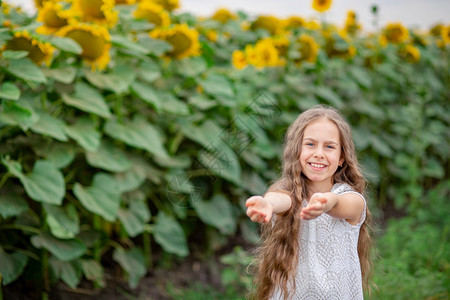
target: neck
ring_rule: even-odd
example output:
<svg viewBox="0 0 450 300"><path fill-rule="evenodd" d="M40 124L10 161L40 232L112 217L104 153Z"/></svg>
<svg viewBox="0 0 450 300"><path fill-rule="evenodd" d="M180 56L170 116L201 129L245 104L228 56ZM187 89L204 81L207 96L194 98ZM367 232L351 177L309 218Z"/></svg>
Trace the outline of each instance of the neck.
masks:
<svg viewBox="0 0 450 300"><path fill-rule="evenodd" d="M321 183L313 182L309 181L308 188L309 194L309 198L312 194L317 193L323 193L330 192L332 188L333 184L332 182L319 182Z"/></svg>

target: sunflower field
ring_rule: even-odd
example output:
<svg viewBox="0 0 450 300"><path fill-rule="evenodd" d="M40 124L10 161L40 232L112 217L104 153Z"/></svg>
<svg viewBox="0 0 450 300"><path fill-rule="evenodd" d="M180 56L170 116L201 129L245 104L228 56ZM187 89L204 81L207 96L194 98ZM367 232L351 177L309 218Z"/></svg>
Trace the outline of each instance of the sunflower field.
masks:
<svg viewBox="0 0 450 300"><path fill-rule="evenodd" d="M32 278L45 299L58 281L75 290L83 280L98 289L106 287L105 273L113 268L134 289L148 272L165 261L181 260L198 252L210 257L237 235L250 244L258 243L258 227L245 216L244 200L252 194L261 194L278 175L283 137L287 128L300 112L322 102L340 110L351 123L361 164L370 183L369 197L375 216L383 225L378 226L376 248L379 257L374 278L380 290L373 295L378 299L448 299L450 283L449 243L450 149L450 24L439 24L427 30L409 29L399 23L392 23L373 32L365 31L354 12L350 11L342 24L327 24L322 17L331 6L331 1L312 1L319 18L305 18L297 15L284 19L271 15L252 16L223 8L204 18L178 12L179 0L36 0L37 14L32 16L0 0L0 253L0 298L13 282ZM222 279L226 285L240 289L242 299L249 284L244 270L234 259L236 254L223 259L234 266ZM373 16L376 24L377 12L374 7Z"/></svg>

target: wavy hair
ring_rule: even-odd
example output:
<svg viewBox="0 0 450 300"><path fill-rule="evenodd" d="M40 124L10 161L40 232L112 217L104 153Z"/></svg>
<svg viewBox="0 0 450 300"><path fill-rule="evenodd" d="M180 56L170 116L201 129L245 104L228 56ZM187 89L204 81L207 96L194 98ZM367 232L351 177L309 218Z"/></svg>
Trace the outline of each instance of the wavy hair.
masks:
<svg viewBox="0 0 450 300"><path fill-rule="evenodd" d="M282 168L282 173L279 179L270 186L268 191L275 191L287 193L291 197L292 207L283 213L277 215L274 221L267 224L262 225L262 245L256 249L256 275L254 279L254 290L251 299L265 300L272 296L277 286L285 299L290 298L295 288L295 271L298 264L299 240L291 237L298 237L300 229L300 214L302 199L307 199L309 193L308 186L309 179L303 174L300 162L300 154L304 131L307 126L317 120L325 118L334 123L339 130L340 142L342 149L341 154L344 159L343 165L338 168L333 177L334 183L346 183L359 193L364 194L367 182L361 172L352 138L350 126L341 114L331 106L318 105L300 114L287 130L283 147ZM370 273L372 262L370 257L371 241L370 229L371 219L371 213L366 206L366 218L360 229L358 244L358 250L364 289L368 290Z"/></svg>

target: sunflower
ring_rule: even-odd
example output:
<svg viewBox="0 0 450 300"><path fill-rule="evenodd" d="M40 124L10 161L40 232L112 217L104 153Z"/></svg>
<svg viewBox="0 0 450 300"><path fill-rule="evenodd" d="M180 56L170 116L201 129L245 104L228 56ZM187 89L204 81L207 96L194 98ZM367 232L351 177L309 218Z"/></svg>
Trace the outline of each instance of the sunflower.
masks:
<svg viewBox="0 0 450 300"><path fill-rule="evenodd" d="M194 29L189 28L187 24L177 24L170 28L164 28L152 30L149 35L153 38L164 40L172 45L173 49L167 53L168 56L173 58L180 59L191 56L200 55L200 49L199 36L198 32Z"/></svg>
<svg viewBox="0 0 450 300"><path fill-rule="evenodd" d="M299 51L301 55L300 59L295 62L300 63L303 61L305 61L313 63L317 60L317 57L319 49L319 45L311 35L303 34L302 34L298 40L299 47Z"/></svg>
<svg viewBox="0 0 450 300"><path fill-rule="evenodd" d="M261 42L268 42L273 44L277 50L280 56L286 56L289 44L290 43L288 38L285 36L277 36L275 37L271 37L261 40Z"/></svg>
<svg viewBox="0 0 450 300"><path fill-rule="evenodd" d="M144 1L140 2L135 12L134 11L134 16L139 19L145 19L149 22L153 24L157 27L166 27L170 25L170 17L168 12L164 10L162 6L150 1Z"/></svg>
<svg viewBox="0 0 450 300"><path fill-rule="evenodd" d="M240 70L241 69L245 68L247 66L247 62L246 57L244 52L240 50L235 50L232 54L232 63L235 68Z"/></svg>
<svg viewBox="0 0 450 300"><path fill-rule="evenodd" d="M58 35L70 38L77 42L81 46L82 50L81 56L85 62L92 66L93 70L97 69L101 70L105 69L110 60L109 50L111 46L110 41L110 35L107 29L102 26L94 24L89 24L75 23L67 26L58 31Z"/></svg>
<svg viewBox="0 0 450 300"><path fill-rule="evenodd" d="M253 64L257 67L263 67L270 66L268 67L280 66L285 64L285 60L280 59L279 53L272 41L266 40L261 40L255 45L254 50L254 62Z"/></svg>
<svg viewBox="0 0 450 300"><path fill-rule="evenodd" d="M446 44L450 43L450 25L446 26L444 26L441 30L441 37L444 44Z"/></svg>
<svg viewBox="0 0 450 300"><path fill-rule="evenodd" d="M205 32L205 35L208 40L212 42L216 42L218 38L218 34L217 31L210 29Z"/></svg>
<svg viewBox="0 0 450 300"><path fill-rule="evenodd" d="M263 16L258 16L258 18L250 24L250 29L255 30L260 29L264 29L268 31L271 35L275 35L280 34L283 26L283 22L279 19L273 16L269 16L261 15Z"/></svg>
<svg viewBox="0 0 450 300"><path fill-rule="evenodd" d="M228 10L224 8L220 8L212 15L211 19L218 21L224 24L231 20L233 20L237 19L237 16Z"/></svg>
<svg viewBox="0 0 450 300"><path fill-rule="evenodd" d="M321 26L319 22L315 20L311 20L307 22L306 21L305 27L306 29L313 30L317 30L321 28Z"/></svg>
<svg viewBox="0 0 450 300"><path fill-rule="evenodd" d="M136 2L136 0L115 0L115 4L117 5L124 4L128 5L135 4Z"/></svg>
<svg viewBox="0 0 450 300"><path fill-rule="evenodd" d="M433 36L437 37L441 36L442 28L443 30L444 26L442 23L439 23L435 25L430 29L430 34Z"/></svg>
<svg viewBox="0 0 450 300"><path fill-rule="evenodd" d="M321 13L326 11L331 7L332 1L333 0L313 0L312 3L312 8L317 11Z"/></svg>
<svg viewBox="0 0 450 300"><path fill-rule="evenodd" d="M410 44L408 44L403 47L399 49L399 55L407 61L413 63L415 63L419 61L420 59L420 50L416 47Z"/></svg>
<svg viewBox="0 0 450 300"><path fill-rule="evenodd" d="M150 1L155 2L155 3L160 5L166 10L170 12L178 8L179 8L179 1L177 0L143 0L146 1Z"/></svg>
<svg viewBox="0 0 450 300"><path fill-rule="evenodd" d="M64 11L62 5L58 3L48 1L43 3L43 7L39 10L38 15L36 20L43 23L43 25L37 28L36 32L43 34L52 34L56 32L63 27L69 24L69 20L71 19L72 15L69 11Z"/></svg>
<svg viewBox="0 0 450 300"><path fill-rule="evenodd" d="M301 28L305 27L306 23L305 19L301 18L303 17L296 16L292 16L285 20L284 21L284 26L286 29L290 29Z"/></svg>
<svg viewBox="0 0 450 300"><path fill-rule="evenodd" d="M357 20L357 17L354 11L348 11L346 20L344 28L345 32L351 35L356 35L356 33L360 30L362 26L361 25Z"/></svg>
<svg viewBox="0 0 450 300"><path fill-rule="evenodd" d="M407 28L405 27L400 23L391 23L386 26L383 31L383 35L386 39L388 42L396 44L402 43L408 41L409 37L409 33Z"/></svg>
<svg viewBox="0 0 450 300"><path fill-rule="evenodd" d="M349 42L351 42L347 35L343 31L338 31L328 35L326 37L325 47L324 47L327 54L330 58L334 57L345 58L353 58L356 54L356 48Z"/></svg>
<svg viewBox="0 0 450 300"><path fill-rule="evenodd" d="M21 50L28 51L28 56L35 64L39 65L43 63L50 65L53 53L55 49L48 43L40 41L33 37L26 31L19 31L15 32L13 38L8 41L3 47L3 50Z"/></svg>
<svg viewBox="0 0 450 300"><path fill-rule="evenodd" d="M110 28L116 24L118 20L118 12L114 10L114 0L73 0L72 8L75 14L80 17L81 20L87 22L93 22L102 25L106 25Z"/></svg>
<svg viewBox="0 0 450 300"><path fill-rule="evenodd" d="M10 11L11 11L11 7L8 3L4 2L1 2L0 5L2 12L5 15L9 15Z"/></svg>

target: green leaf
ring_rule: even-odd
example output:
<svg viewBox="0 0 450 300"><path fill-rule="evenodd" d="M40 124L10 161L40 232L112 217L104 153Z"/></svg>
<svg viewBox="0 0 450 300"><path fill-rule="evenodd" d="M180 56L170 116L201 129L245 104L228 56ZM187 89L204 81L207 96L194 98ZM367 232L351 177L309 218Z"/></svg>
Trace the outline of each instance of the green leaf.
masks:
<svg viewBox="0 0 450 300"><path fill-rule="evenodd" d="M351 77L362 87L366 89L369 89L371 86L371 80L369 76L368 72L361 68L357 67L351 67L350 70Z"/></svg>
<svg viewBox="0 0 450 300"><path fill-rule="evenodd" d="M426 159L426 162L425 167L423 170L423 175L428 176L435 178L441 179L445 176L445 172L444 169L439 161L434 158L431 157Z"/></svg>
<svg viewBox="0 0 450 300"><path fill-rule="evenodd" d="M75 183L73 190L76 197L88 211L101 216L108 221L113 222L116 218L121 199L121 194L117 182L109 175L105 173L98 173L94 175L92 185L89 187L85 187L78 183Z"/></svg>
<svg viewBox="0 0 450 300"><path fill-rule="evenodd" d="M118 173L115 175L115 179L119 185L120 192L123 193L132 191L138 188L142 185L146 178L146 172L145 168L141 166L134 163L131 169L126 172L122 173Z"/></svg>
<svg viewBox="0 0 450 300"><path fill-rule="evenodd" d="M131 162L123 151L118 148L113 144L109 142L103 141L100 145L96 152L86 152L86 158L88 162L91 166L99 168L113 172L124 172L128 170L131 166Z"/></svg>
<svg viewBox="0 0 450 300"><path fill-rule="evenodd" d="M81 54L83 50L81 46L71 38L62 37L52 36L50 43L57 48L66 52L67 52L75 54Z"/></svg>
<svg viewBox="0 0 450 300"><path fill-rule="evenodd" d="M391 156L393 153L391 149L388 144L383 141L382 139L375 135L372 135L370 136L371 144L376 152L377 151L380 155L387 157L391 157Z"/></svg>
<svg viewBox="0 0 450 300"><path fill-rule="evenodd" d="M87 249L83 243L76 239L64 240L58 239L52 236L47 232L43 232L38 235L34 235L31 239L32 244L37 248L45 248L57 258L63 261L70 261L75 259L81 256L85 253Z"/></svg>
<svg viewBox="0 0 450 300"><path fill-rule="evenodd" d="M14 60L23 58L27 56L28 56L29 52L24 50L6 50L2 52L3 59L8 60Z"/></svg>
<svg viewBox="0 0 450 300"><path fill-rule="evenodd" d="M95 86L102 89L110 90L118 94L124 93L128 91L130 85L134 80L136 76L134 70L130 67L126 65L117 65L110 73L92 72L88 70L85 71L85 75L88 80Z"/></svg>
<svg viewBox="0 0 450 300"><path fill-rule="evenodd" d="M91 260L82 260L81 262L81 266L84 274L87 279L92 281L99 285L101 287L105 287L106 285L104 278L104 273L102 265L98 262L94 260L90 259Z"/></svg>
<svg viewBox="0 0 450 300"><path fill-rule="evenodd" d="M6 68L7 71L13 75L21 79L26 81L30 81L38 83L46 83L46 78L40 69L40 68L35 65L32 61L27 58L24 58L19 60L13 60L9 61L9 65Z"/></svg>
<svg viewBox="0 0 450 300"><path fill-rule="evenodd" d="M121 267L127 272L128 276L128 282L131 288L136 288L140 280L140 279L144 277L147 271L144 255L141 249L136 246L128 251L116 248L113 253L113 259L120 264Z"/></svg>
<svg viewBox="0 0 450 300"><path fill-rule="evenodd" d="M168 157L168 153L164 147L160 133L149 123L145 121L145 119L137 117L127 124L120 124L114 121L108 121L105 126L105 133L114 138L122 141L130 146L145 150L157 156L164 157Z"/></svg>
<svg viewBox="0 0 450 300"><path fill-rule="evenodd" d="M7 81L6 81L1 85L0 92L0 98L6 99L9 100L17 100L20 98L20 94L21 94L20 90L14 83Z"/></svg>
<svg viewBox="0 0 450 300"><path fill-rule="evenodd" d="M137 70L137 73L140 78L150 83L154 82L157 79L161 77L161 70L158 65L155 62L152 61L148 62L142 62Z"/></svg>
<svg viewBox="0 0 450 300"><path fill-rule="evenodd" d="M154 226L154 236L157 243L162 246L165 251L171 253L184 257L188 255L189 251L185 234L182 228L177 221L170 217L163 212L161 210L158 214L156 222Z"/></svg>
<svg viewBox="0 0 450 300"><path fill-rule="evenodd" d="M64 128L65 125L63 121L52 116L45 112L41 111L37 111L39 119L36 123L31 126L31 130L37 133L48 136L52 137L60 141L67 141L68 139L65 133Z"/></svg>
<svg viewBox="0 0 450 300"><path fill-rule="evenodd" d="M137 81L134 81L131 86L133 92L143 100L148 103L152 105L156 109L154 110L159 111L161 108L162 104L158 94L156 92L153 88L145 84L141 83Z"/></svg>
<svg viewBox="0 0 450 300"><path fill-rule="evenodd" d="M53 236L62 239L67 239L74 238L79 232L79 219L78 214L76 209L73 205L69 204L65 207L59 207L52 205L48 204L44 204L44 207L47 213L46 218L47 223Z"/></svg>
<svg viewBox="0 0 450 300"><path fill-rule="evenodd" d="M209 94L213 96L217 96L234 97L234 92L231 84L229 80L225 77L221 75L214 74L210 74L205 78L207 79L199 80L200 87L201 85L205 91L205 93Z"/></svg>
<svg viewBox="0 0 450 300"><path fill-rule="evenodd" d="M144 227L150 220L150 212L145 202L145 201L139 199L134 199L130 201L129 209L120 209L118 213L118 217L130 237L135 237L144 231Z"/></svg>
<svg viewBox="0 0 450 300"><path fill-rule="evenodd" d="M161 56L165 53L169 51L173 48L171 44L162 40L154 39L151 38L146 36L140 36L139 39L140 44L144 46L146 48L150 50L150 54L152 54L159 57Z"/></svg>
<svg viewBox="0 0 450 300"><path fill-rule="evenodd" d="M60 279L72 288L76 288L81 280L82 275L80 266L78 261L62 261L58 259L54 256L51 256L49 260L50 266L56 279Z"/></svg>
<svg viewBox="0 0 450 300"><path fill-rule="evenodd" d="M176 98L173 94L165 92L161 92L160 94L162 111L166 112L171 113L179 115L189 115L190 112L188 107L186 103L181 101Z"/></svg>
<svg viewBox="0 0 450 300"><path fill-rule="evenodd" d="M16 280L22 273L26 266L28 262L28 257L22 253L16 252L10 254L6 253L0 246L0 277L2 285L7 285L12 282Z"/></svg>
<svg viewBox="0 0 450 300"><path fill-rule="evenodd" d="M198 215L203 222L219 229L222 234L227 234L229 235L235 232L236 228L236 221L233 214L233 208L231 204L224 195L219 194L215 194L211 200L201 200L193 204Z"/></svg>
<svg viewBox="0 0 450 300"><path fill-rule="evenodd" d="M119 35L111 35L111 41L114 45L127 49L143 54L147 54L151 51L149 49L139 44L128 39L127 37Z"/></svg>
<svg viewBox="0 0 450 300"><path fill-rule="evenodd" d="M66 126L65 131L69 137L75 140L81 146L86 150L91 152L95 152L99 148L101 141L101 133L96 130L94 122L90 118L84 117L80 117L74 125L70 126Z"/></svg>
<svg viewBox="0 0 450 300"><path fill-rule="evenodd" d="M37 122L39 117L31 108L25 107L19 103L11 101L3 101L2 106L3 110L0 113L0 123L4 123L6 124L20 126L23 130L27 130L31 125Z"/></svg>
<svg viewBox="0 0 450 300"><path fill-rule="evenodd" d="M42 143L32 146L37 154L46 158L46 160L52 163L56 168L60 169L64 168L70 164L74 160L76 152L75 145L68 143L57 143L53 142L47 143Z"/></svg>
<svg viewBox="0 0 450 300"><path fill-rule="evenodd" d="M84 111L89 112L96 114L105 118L110 118L111 114L110 110L103 97L98 91L87 84L82 82L77 82L75 85L75 93L69 96L68 94L63 93L62 98L65 103L69 105L77 108Z"/></svg>
<svg viewBox="0 0 450 300"><path fill-rule="evenodd" d="M73 82L77 74L77 70L75 67L67 66L65 67L60 67L52 69L44 69L44 72L46 76L51 78L59 82L66 83L64 84L69 84Z"/></svg>
<svg viewBox="0 0 450 300"><path fill-rule="evenodd" d="M13 193L6 194L2 193L1 195L0 193L0 216L5 219L11 217L17 216L21 214L22 212L27 211L29 207L28 204L24 198L17 194Z"/></svg>
<svg viewBox="0 0 450 300"><path fill-rule="evenodd" d="M186 77L193 77L198 75L206 71L207 67L207 65L203 57L192 57L190 58L186 58L182 60L176 62L177 64L177 71L181 74Z"/></svg>
<svg viewBox="0 0 450 300"><path fill-rule="evenodd" d="M372 133L366 128L361 126L359 127L352 128L352 132L354 139L355 145L358 150L363 150L367 148L370 144L370 140Z"/></svg>
<svg viewBox="0 0 450 300"><path fill-rule="evenodd" d="M338 94L336 93L331 89L325 86L318 86L314 88L315 95L320 98L326 101L331 105L338 109L342 109L344 105L342 100Z"/></svg>
<svg viewBox="0 0 450 300"><path fill-rule="evenodd" d="M62 173L50 162L43 160L37 160L31 173L24 175L16 166L13 170L11 167L13 165L17 166L17 162L9 160L6 164L13 175L19 178L29 196L34 200L40 202L59 205L61 204L65 193L65 182Z"/></svg>

